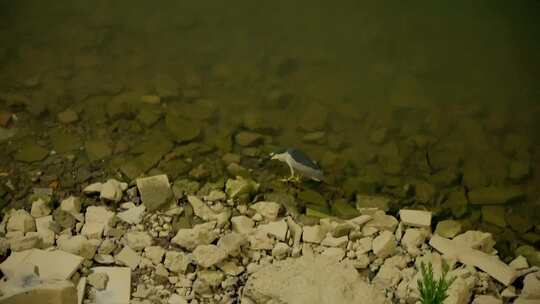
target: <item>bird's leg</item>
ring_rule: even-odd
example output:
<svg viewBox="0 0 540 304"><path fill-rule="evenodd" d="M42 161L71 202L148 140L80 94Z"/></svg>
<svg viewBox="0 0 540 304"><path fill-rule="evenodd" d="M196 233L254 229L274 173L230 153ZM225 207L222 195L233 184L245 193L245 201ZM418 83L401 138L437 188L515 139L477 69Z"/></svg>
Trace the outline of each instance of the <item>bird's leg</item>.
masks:
<svg viewBox="0 0 540 304"><path fill-rule="evenodd" d="M294 170L292 166L287 162L288 166L289 166L291 175L287 178L280 179L282 180L280 181L287 182L294 180L295 178Z"/></svg>

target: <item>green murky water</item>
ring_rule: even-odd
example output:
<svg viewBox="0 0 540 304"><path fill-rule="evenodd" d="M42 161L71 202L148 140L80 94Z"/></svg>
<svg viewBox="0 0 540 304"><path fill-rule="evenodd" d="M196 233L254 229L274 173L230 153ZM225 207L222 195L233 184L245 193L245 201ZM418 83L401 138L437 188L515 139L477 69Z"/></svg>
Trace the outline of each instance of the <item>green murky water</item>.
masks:
<svg viewBox="0 0 540 304"><path fill-rule="evenodd" d="M299 200L327 200L327 205L310 212L339 213L357 202L356 194L381 194L391 197L390 209L409 206L434 210L437 219L455 217L470 227L495 232L505 254L520 244L540 244L540 189L540 86L540 3L536 1L421 1L402 3L395 1L240 1L221 3L210 1L160 1L158 5L147 1L0 1L0 199L5 206L25 206L33 188L53 187L59 197L90 182L113 176L129 180L143 174L166 172L171 180L188 179L213 182L230 175L243 174L262 182L264 191L300 191ZM269 151L290 146L301 148L320 163L331 186L308 183L294 186L279 184L276 180L289 172L282 164L260 161Z"/></svg>

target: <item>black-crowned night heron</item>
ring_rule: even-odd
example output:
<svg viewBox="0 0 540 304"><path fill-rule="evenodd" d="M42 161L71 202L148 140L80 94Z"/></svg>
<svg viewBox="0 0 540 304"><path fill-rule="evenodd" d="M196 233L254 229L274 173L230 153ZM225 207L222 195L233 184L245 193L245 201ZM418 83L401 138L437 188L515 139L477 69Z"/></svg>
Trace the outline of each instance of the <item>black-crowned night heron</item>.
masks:
<svg viewBox="0 0 540 304"><path fill-rule="evenodd" d="M286 163L290 167L291 176L283 180L289 181L295 179L295 170L302 176L312 179L316 181L322 181L324 176L322 171L316 162L314 161L304 153L298 149L290 148L269 154L272 160L279 160Z"/></svg>

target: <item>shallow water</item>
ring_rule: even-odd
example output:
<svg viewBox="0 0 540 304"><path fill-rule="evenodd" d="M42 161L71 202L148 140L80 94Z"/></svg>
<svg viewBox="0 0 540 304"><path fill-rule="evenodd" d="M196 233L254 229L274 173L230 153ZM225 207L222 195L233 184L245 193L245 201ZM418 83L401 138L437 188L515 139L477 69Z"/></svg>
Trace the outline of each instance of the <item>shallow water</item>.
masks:
<svg viewBox="0 0 540 304"><path fill-rule="evenodd" d="M322 1L289 1L217 3L213 1L160 1L159 5L141 1L93 1L80 4L69 1L0 1L0 174L0 198L5 205L21 206L35 187L54 187L60 195L88 182L113 176L130 180L139 175L166 172L172 180L187 178L213 181L228 174L221 159L228 151L242 155L241 165L252 170L254 178L269 181L287 174L289 170L279 164L258 161L267 153L282 147L299 147L320 163L333 190L310 183L299 186L316 189L330 200L341 198L354 205L356 193L392 195L398 206L433 209L438 219L452 217L461 219L468 225L493 232L508 241L510 250L520 243L539 244L540 192L539 98L540 60L540 2L534 1L418 1L413 4L394 1L342 1L338 4Z"/></svg>

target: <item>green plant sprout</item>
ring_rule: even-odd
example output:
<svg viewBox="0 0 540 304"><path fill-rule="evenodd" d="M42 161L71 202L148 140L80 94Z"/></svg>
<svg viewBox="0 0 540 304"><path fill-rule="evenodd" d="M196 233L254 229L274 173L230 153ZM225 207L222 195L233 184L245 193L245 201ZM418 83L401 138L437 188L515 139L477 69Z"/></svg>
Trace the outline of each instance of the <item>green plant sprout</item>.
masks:
<svg viewBox="0 0 540 304"><path fill-rule="evenodd" d="M448 297L447 291L456 278L454 277L447 280L446 276L447 276L449 269L448 264L443 260L442 267L442 272L441 276L438 280L434 280L433 273L433 267L430 261L427 265L423 262L421 262L421 267L422 279L418 279L418 288L420 292L420 300L422 304L442 304L444 300Z"/></svg>

